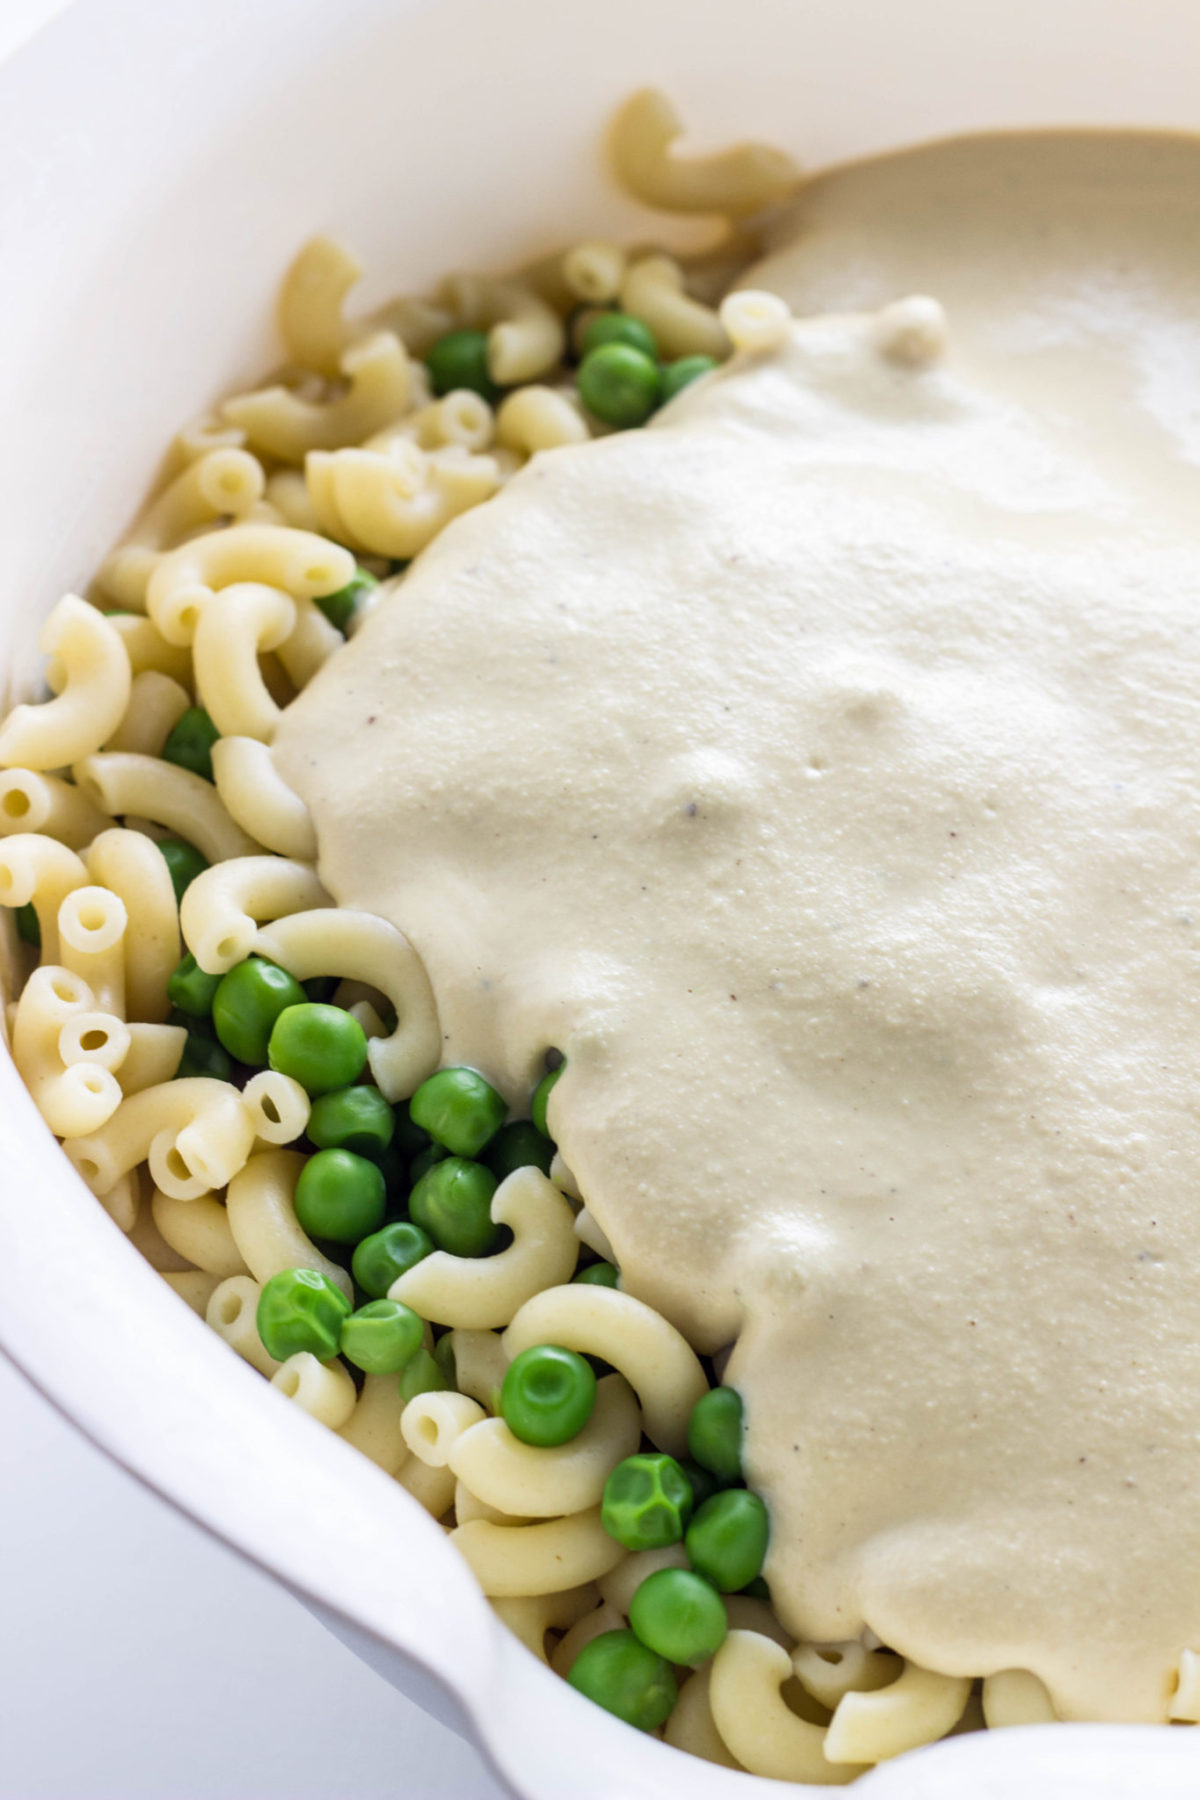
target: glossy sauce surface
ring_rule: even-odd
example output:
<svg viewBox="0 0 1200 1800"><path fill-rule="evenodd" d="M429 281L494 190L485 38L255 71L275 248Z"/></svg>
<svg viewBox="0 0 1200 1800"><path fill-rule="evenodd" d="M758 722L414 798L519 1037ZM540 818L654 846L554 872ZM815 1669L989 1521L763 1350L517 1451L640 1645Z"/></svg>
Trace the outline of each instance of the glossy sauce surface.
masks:
<svg viewBox="0 0 1200 1800"><path fill-rule="evenodd" d="M568 1057L550 1123L632 1290L708 1349L739 1339L728 1374L747 1399L747 1473L772 1507L769 1581L788 1627L818 1641L871 1630L921 1664L954 1674L1032 1668L1066 1717L1164 1719L1180 1650L1200 1645L1200 555L1200 151L1186 139L1066 134L958 141L834 173L812 183L750 286L773 286L804 316L781 353L735 362L676 401L651 428L539 457L494 500L450 527L284 717L275 754L316 817L322 876L339 901L383 913L410 935L432 975L449 1061L471 1062L523 1097L553 1044ZM946 306L947 354L918 367L885 355L871 310L917 290Z"/></svg>

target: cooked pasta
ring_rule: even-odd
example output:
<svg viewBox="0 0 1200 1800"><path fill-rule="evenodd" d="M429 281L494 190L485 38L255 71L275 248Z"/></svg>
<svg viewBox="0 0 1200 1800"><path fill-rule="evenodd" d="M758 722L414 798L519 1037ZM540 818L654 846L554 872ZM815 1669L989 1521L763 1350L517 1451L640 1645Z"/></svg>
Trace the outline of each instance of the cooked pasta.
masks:
<svg viewBox="0 0 1200 1800"><path fill-rule="evenodd" d="M99 570L92 590L114 613L70 594L51 611L40 637L52 698L16 707L0 725L0 905L16 915L26 979L7 1007L13 1059L43 1118L115 1225L216 1335L276 1391L363 1455L443 1525L506 1626L554 1673L569 1679L606 1634L634 1635L645 1584L675 1572L705 1575L728 1633L694 1659L655 1653L679 1691L661 1732L675 1749L775 1780L830 1785L958 1729L1053 1722L1052 1698L1035 1673L1014 1667L973 1682L921 1668L871 1636L797 1644L770 1602L762 1561L723 1584L705 1568L695 1535L707 1507L734 1496L766 1513L739 1473L705 1458L694 1425L731 1353L727 1344L706 1364L677 1325L623 1288L611 1218L589 1207L553 1138L558 1050L528 1097L445 1061L435 994L417 948L382 916L339 906L324 884L313 816L276 767L271 747L283 713L376 604L377 580L402 569L536 457L527 481L628 420L581 399L594 319L618 319L657 394L736 352L740 369L784 345L795 323L785 302L769 292L729 287L760 249L760 213L797 187L791 159L761 144L680 156L681 119L663 94L634 94L612 124L611 152L624 188L646 206L736 221L717 247L692 258L586 237L513 275L459 274L359 321L346 315L360 262L332 239L316 238L291 263L279 301L282 372L178 434L165 484ZM942 354L947 324L938 303L919 294L882 309L862 329L894 379ZM621 1477L658 1483L654 1534L639 1537L622 1512ZM1200 1652L1182 1651L1170 1717L1200 1723ZM559 1398L520 1383L531 1356Z"/></svg>
<svg viewBox="0 0 1200 1800"><path fill-rule="evenodd" d="M492 1220L511 1229L514 1242L506 1249L490 1257L457 1257L440 1250L420 1262L390 1287L389 1298L405 1302L434 1323L479 1330L510 1324L521 1306L543 1290L569 1280L578 1255L570 1207L556 1187L534 1167L517 1170L499 1187L491 1205Z"/></svg>
<svg viewBox="0 0 1200 1800"><path fill-rule="evenodd" d="M0 766L52 771L74 763L98 750L118 727L128 704L132 676L129 659L119 635L98 611L76 596L67 596L52 611L39 637L39 647L59 665L58 690L53 698L41 705L17 705L0 727Z"/></svg>

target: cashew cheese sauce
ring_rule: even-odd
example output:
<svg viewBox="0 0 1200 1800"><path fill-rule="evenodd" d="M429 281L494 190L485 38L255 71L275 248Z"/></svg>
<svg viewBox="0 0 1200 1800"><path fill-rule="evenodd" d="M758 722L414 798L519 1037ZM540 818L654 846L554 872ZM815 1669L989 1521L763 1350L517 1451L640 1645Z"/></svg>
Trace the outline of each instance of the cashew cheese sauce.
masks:
<svg viewBox="0 0 1200 1800"><path fill-rule="evenodd" d="M806 1639L842 1640L866 1628L919 1663L950 1674L1033 1669L1064 1717L1164 1720L1181 1650L1200 1644L1200 150L1185 138L1069 133L954 140L814 179L746 286L775 288L801 317L781 352L736 360L684 394L648 428L540 456L494 500L452 525L284 716L275 755L316 818L322 876L338 901L382 913L407 932L429 968L450 1062L468 1062L523 1097L553 1044L568 1055L550 1123L631 1290L709 1350L738 1340L727 1375L747 1402L747 1475L772 1510L768 1580L784 1623ZM945 305L945 353L906 314L877 309L915 292Z"/></svg>

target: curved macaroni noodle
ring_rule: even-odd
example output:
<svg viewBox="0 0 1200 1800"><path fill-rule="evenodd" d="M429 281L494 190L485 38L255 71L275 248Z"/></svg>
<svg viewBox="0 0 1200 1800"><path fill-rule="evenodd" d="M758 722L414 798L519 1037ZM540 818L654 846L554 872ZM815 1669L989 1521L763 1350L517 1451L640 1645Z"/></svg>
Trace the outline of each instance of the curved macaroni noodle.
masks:
<svg viewBox="0 0 1200 1800"><path fill-rule="evenodd" d="M876 1763L945 1736L958 1722L970 1696L971 1682L968 1678L941 1675L908 1662L897 1681L874 1692L849 1692L840 1700L829 1726L825 1749L831 1763Z"/></svg>
<svg viewBox="0 0 1200 1800"><path fill-rule="evenodd" d="M680 158L671 153L684 128L680 115L668 97L658 89L644 88L631 95L618 111L610 128L610 149L618 182L635 198L656 209L684 213L716 213L734 217L752 214L793 192L800 174L789 157L769 145L745 143L706 157Z"/></svg>
<svg viewBox="0 0 1200 1800"><path fill-rule="evenodd" d="M435 1323L478 1330L509 1324L523 1304L545 1288L569 1282L578 1256L571 1205L541 1171L531 1166L514 1171L497 1188L490 1206L493 1222L510 1227L514 1242L493 1256L472 1258L436 1251L401 1276L389 1289L389 1298L401 1301Z"/></svg>
<svg viewBox="0 0 1200 1800"><path fill-rule="evenodd" d="M284 276L278 308L278 323L290 360L313 369L332 380L341 373L341 359L351 336L342 314L345 297L364 272L357 258L340 244L321 235L304 245Z"/></svg>
<svg viewBox="0 0 1200 1800"><path fill-rule="evenodd" d="M205 1077L191 1077L163 1083L124 1098L107 1124L64 1147L77 1170L94 1192L102 1193L141 1162L148 1161L151 1177L162 1191L178 1199L191 1199L226 1185L245 1163L253 1144L253 1128L239 1091L228 1083Z"/></svg>
<svg viewBox="0 0 1200 1800"><path fill-rule="evenodd" d="M412 368L405 345L394 333L382 330L351 345L339 358L339 370L348 390L340 398L311 400L280 385L240 395L224 403L223 414L245 431L254 449L299 465L310 451L355 444L403 416L413 402Z"/></svg>
<svg viewBox="0 0 1200 1800"><path fill-rule="evenodd" d="M260 583L233 583L215 593L199 612L192 647L197 696L220 733L271 741L282 710L267 690L259 662L260 655L278 648L295 630L297 613L294 601L283 591Z"/></svg>
<svg viewBox="0 0 1200 1800"><path fill-rule="evenodd" d="M555 1517L583 1511L601 1502L607 1478L619 1462L636 1452L642 1431L637 1403L625 1379L613 1374L599 1381L593 1416L573 1440L556 1448L538 1448L519 1441L502 1418L483 1419L462 1434L451 1448L448 1460L453 1471L477 1498L501 1512L528 1518Z"/></svg>
<svg viewBox="0 0 1200 1800"><path fill-rule="evenodd" d="M691 1676L680 1688L677 1701L664 1730L665 1741L674 1747L733 1770L741 1767L721 1738L712 1715L711 1698L711 1670L704 1667Z"/></svg>
<svg viewBox="0 0 1200 1800"><path fill-rule="evenodd" d="M97 609L71 594L54 606L39 636L39 648L56 659L61 669L61 690L47 703L17 705L0 726L0 767L18 766L40 771L57 769L76 762L99 748L120 724L128 703L132 676L129 659L120 636Z"/></svg>
<svg viewBox="0 0 1200 1800"><path fill-rule="evenodd" d="M767 1637L753 1632L732 1630L716 1654L711 1669L709 1696L713 1721L721 1739L735 1760L752 1773L778 1780L837 1786L854 1778L863 1767L837 1766L826 1757L826 1729L797 1716L788 1706L780 1690L793 1673L787 1652Z"/></svg>
<svg viewBox="0 0 1200 1800"><path fill-rule="evenodd" d="M348 1423L355 1409L357 1393L348 1371L337 1361L322 1363L311 1352L301 1351L287 1358L271 1377L271 1385L321 1424L337 1432Z"/></svg>
<svg viewBox="0 0 1200 1800"><path fill-rule="evenodd" d="M152 840L140 832L116 828L104 831L92 842L85 859L91 878L120 899L129 920L124 942L123 975L128 1013L137 1019L157 1023L166 1020L170 1007L166 984L181 955L179 920L173 885L165 858Z"/></svg>
<svg viewBox="0 0 1200 1800"><path fill-rule="evenodd" d="M164 639L181 646L191 644L201 613L216 591L234 584L257 583L281 590L294 598L315 598L336 592L350 582L356 570L351 552L312 533L274 525L252 524L232 526L194 539L159 560L147 589L147 609Z"/></svg>
<svg viewBox="0 0 1200 1800"><path fill-rule="evenodd" d="M642 1302L619 1291L578 1283L547 1289L525 1303L504 1334L505 1351L512 1359L531 1346L548 1342L604 1359L625 1376L641 1401L647 1435L660 1448L676 1456L687 1454L687 1427L692 1408L709 1386L698 1359L681 1334L665 1319Z"/></svg>
<svg viewBox="0 0 1200 1800"><path fill-rule="evenodd" d="M322 1254L305 1234L296 1217L293 1202L295 1186L306 1159L298 1151L274 1150L253 1155L229 1182L226 1204L230 1228L236 1245L252 1275L261 1283L287 1268L315 1269L330 1278L351 1301L353 1285L347 1272Z"/></svg>
<svg viewBox="0 0 1200 1800"><path fill-rule="evenodd" d="M411 1453L430 1466L440 1468L450 1465L454 1446L466 1433L485 1417L482 1406L465 1395L455 1392L430 1392L416 1396L405 1408L401 1423L402 1436Z"/></svg>
<svg viewBox="0 0 1200 1800"><path fill-rule="evenodd" d="M256 1318L261 1285L249 1276L237 1275L220 1282L210 1295L205 1315L207 1324L239 1355L266 1377L273 1377L282 1365L269 1355L258 1333Z"/></svg>
<svg viewBox="0 0 1200 1800"><path fill-rule="evenodd" d="M517 1597L562 1591L595 1580L616 1565L627 1553L603 1528L598 1506L585 1512L532 1525L505 1526L478 1519L457 1527L450 1535L488 1596Z"/></svg>
<svg viewBox="0 0 1200 1800"><path fill-rule="evenodd" d="M259 930L254 952L279 964L301 982L322 975L336 975L378 984L396 1014L397 1026L388 1036L371 1040L368 1047L369 1066L379 1088L392 1103L408 1097L438 1064L441 1044L435 1004L426 972L405 936L379 916L341 908L295 913Z"/></svg>
<svg viewBox="0 0 1200 1800"><path fill-rule="evenodd" d="M548 387L527 386L512 393L501 403L496 416L496 437L499 444L528 456L544 451L589 441L589 429L580 411L565 394Z"/></svg>
<svg viewBox="0 0 1200 1800"><path fill-rule="evenodd" d="M147 586L159 554L185 537L223 517L242 517L261 499L264 491L264 473L256 458L237 446L221 445L206 450L188 464L148 508L125 542L104 561L97 577L98 585L123 608L144 611Z"/></svg>
<svg viewBox="0 0 1200 1800"><path fill-rule="evenodd" d="M903 1660L889 1653L868 1650L858 1639L840 1643L823 1645L808 1644L796 1646L792 1652L793 1670L809 1694L832 1711L848 1692L871 1692L894 1682L903 1671Z"/></svg>
<svg viewBox="0 0 1200 1800"><path fill-rule="evenodd" d="M58 918L60 956L63 964L88 983L99 1009L122 1017L125 1010L124 965L128 915L122 899L104 887L93 885L74 889L61 902Z"/></svg>
<svg viewBox="0 0 1200 1800"><path fill-rule="evenodd" d="M255 739L234 736L219 739L213 746L212 758L216 790L230 817L249 837L281 856L311 862L316 856L316 836L309 811L303 800L283 780L276 769L268 746Z"/></svg>
<svg viewBox="0 0 1200 1800"><path fill-rule="evenodd" d="M686 294L684 271L674 259L662 254L651 254L631 264L622 280L621 303L624 310L643 319L653 332L662 354L670 358L702 353L720 360L729 354L731 346L718 314L710 307Z"/></svg>
<svg viewBox="0 0 1200 1800"><path fill-rule="evenodd" d="M249 1272L232 1236L225 1208L216 1198L202 1197L187 1201L174 1199L160 1191L155 1191L151 1204L153 1220L163 1240L198 1269L223 1279Z"/></svg>
<svg viewBox="0 0 1200 1800"><path fill-rule="evenodd" d="M187 1032L184 1027L167 1024L133 1022L126 1026L129 1039L129 1047L119 1069L119 1081L124 1094L129 1095L171 1080L178 1068L186 1043Z"/></svg>
<svg viewBox="0 0 1200 1800"><path fill-rule="evenodd" d="M102 747L107 750L128 751L160 757L171 731L191 705L190 694L179 682L157 670L146 669L133 676L126 713L117 729Z"/></svg>
<svg viewBox="0 0 1200 1800"><path fill-rule="evenodd" d="M405 1405L395 1376L367 1374L352 1415L339 1431L340 1437L390 1475L396 1475L408 1460L409 1452L401 1431L401 1420Z"/></svg>
<svg viewBox="0 0 1200 1800"><path fill-rule="evenodd" d="M187 886L179 911L184 940L203 971L221 975L251 954L262 922L331 905L330 898L311 865L274 856L244 856L229 859L202 872Z"/></svg>
<svg viewBox="0 0 1200 1800"><path fill-rule="evenodd" d="M592 1583L558 1593L517 1598L495 1598L491 1603L496 1616L544 1663L548 1661L545 1644L546 1633L552 1629L570 1631L582 1618L595 1610L598 1599L597 1591Z"/></svg>
<svg viewBox="0 0 1200 1800"><path fill-rule="evenodd" d="M113 752L94 755L75 765L72 772L81 789L114 815L143 817L194 844L210 863L231 857L251 855L258 847L227 813L212 784L200 776L174 764L134 753Z"/></svg>
<svg viewBox="0 0 1200 1800"><path fill-rule="evenodd" d="M48 773L21 769L11 769L0 773L0 837L17 834L36 833L49 837L73 850L81 850L113 821L72 784Z"/></svg>
<svg viewBox="0 0 1200 1800"><path fill-rule="evenodd" d="M60 906L68 894L88 882L88 870L77 854L52 838L38 833L29 833L0 841L0 904L14 909L32 903L36 913L40 932L42 958L45 963L56 963L59 954L58 917Z"/></svg>

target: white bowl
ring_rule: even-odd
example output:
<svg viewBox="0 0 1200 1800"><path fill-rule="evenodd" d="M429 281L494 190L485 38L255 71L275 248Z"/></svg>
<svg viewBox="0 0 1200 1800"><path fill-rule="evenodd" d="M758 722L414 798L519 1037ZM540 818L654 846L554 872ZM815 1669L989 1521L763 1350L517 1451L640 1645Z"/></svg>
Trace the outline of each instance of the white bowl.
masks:
<svg viewBox="0 0 1200 1800"><path fill-rule="evenodd" d="M600 126L622 94L648 79L668 87L707 139L754 133L784 144L811 166L967 128L1074 122L1196 126L1200 15L1192 0L905 0L613 0L586 8L555 0L208 0L201 9L144 0L98 0L74 6L0 72L0 342L5 346L0 475L4 555L0 642L9 690L31 680L37 622L63 590L84 580L140 499L171 431L223 390L269 366L271 306L280 271L316 228L342 234L368 260L368 301L462 264L503 264L588 231L644 232L650 221L609 191L596 153ZM442 1532L397 1486L297 1410L280 1405L139 1259L67 1167L6 1058L0 1067L2 1341L9 1354L85 1433L159 1492L294 1590L374 1667L445 1722L470 1733L524 1800L629 1800L678 1791L699 1800L761 1800L798 1791L682 1758L578 1698L500 1629ZM973 1796L1191 1796L1200 1788L1200 1737L1152 1728L1066 1726L961 1738L881 1768L859 1784L870 1800Z"/></svg>

